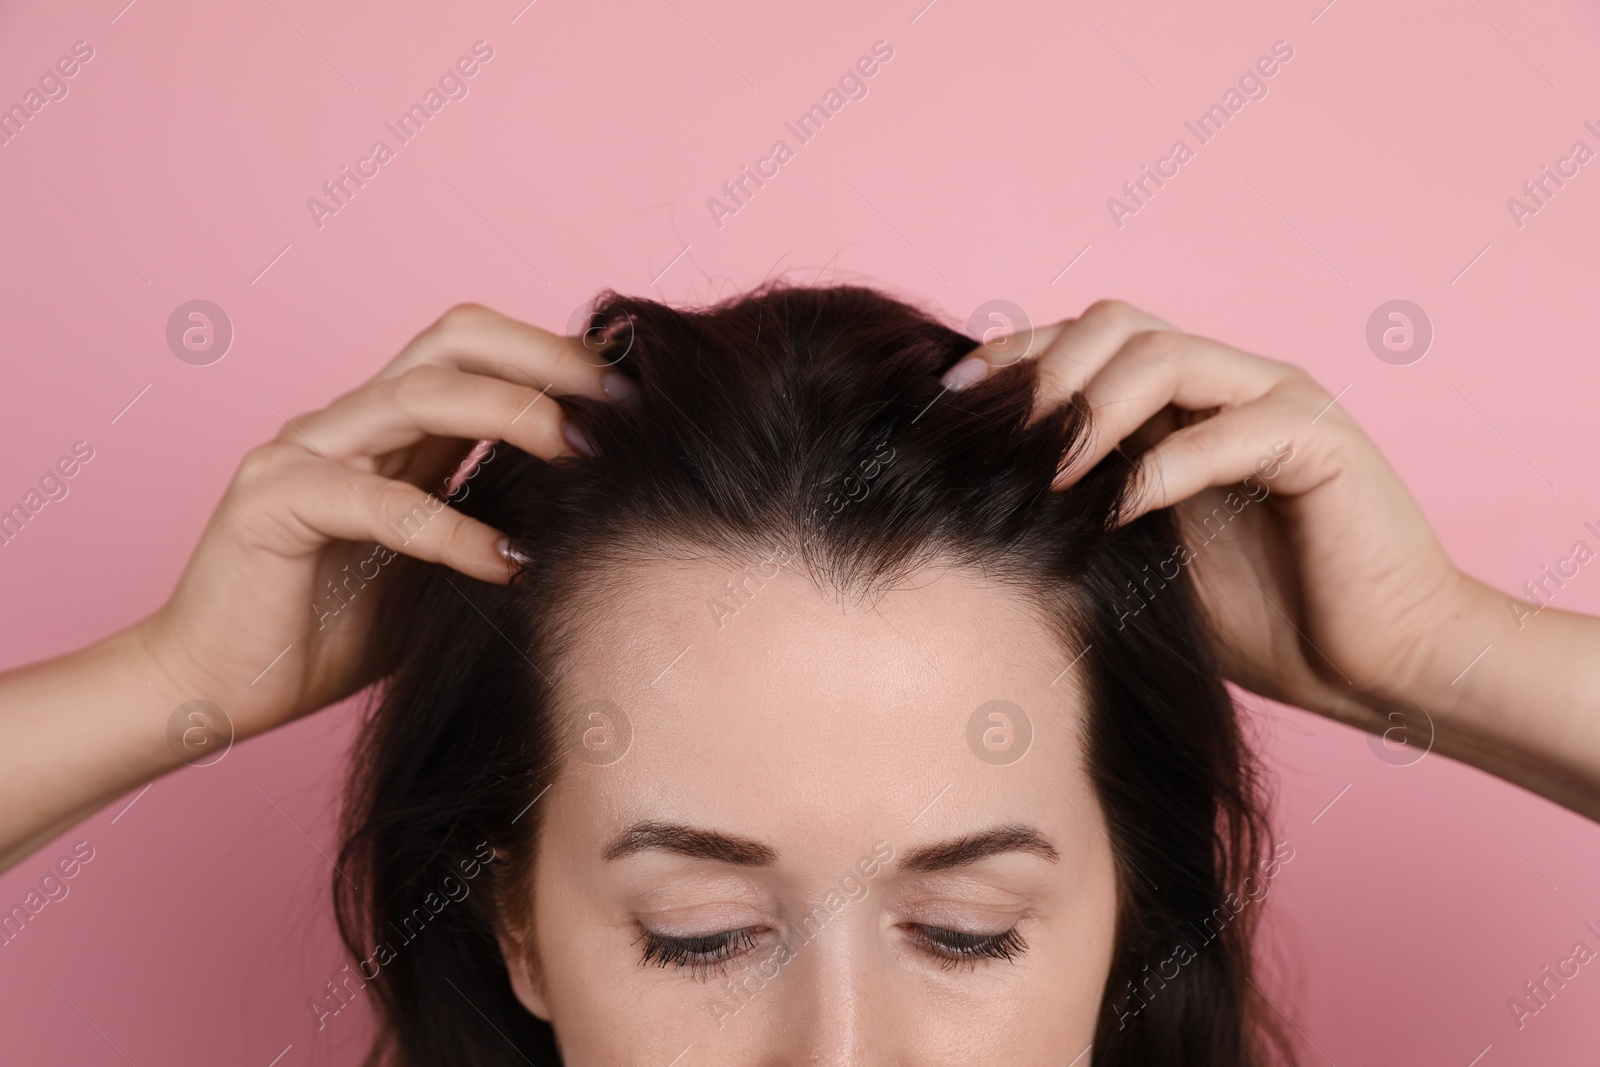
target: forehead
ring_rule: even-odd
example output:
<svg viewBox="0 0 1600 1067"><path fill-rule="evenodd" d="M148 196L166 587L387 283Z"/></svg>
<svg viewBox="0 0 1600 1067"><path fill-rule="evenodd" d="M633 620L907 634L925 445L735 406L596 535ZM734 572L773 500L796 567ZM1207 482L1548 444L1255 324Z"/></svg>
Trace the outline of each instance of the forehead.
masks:
<svg viewBox="0 0 1600 1067"><path fill-rule="evenodd" d="M977 820L988 808L1011 819L1056 808L1080 777L1081 666L1066 670L1078 651L1064 647L1039 610L1020 593L963 570L930 567L867 601L842 598L793 570L704 560L640 564L602 608L577 608L586 621L560 664L560 735L568 747L569 785L618 819L634 816L704 819L768 836L784 824L800 829L867 810L909 824L929 805L949 800Z"/></svg>

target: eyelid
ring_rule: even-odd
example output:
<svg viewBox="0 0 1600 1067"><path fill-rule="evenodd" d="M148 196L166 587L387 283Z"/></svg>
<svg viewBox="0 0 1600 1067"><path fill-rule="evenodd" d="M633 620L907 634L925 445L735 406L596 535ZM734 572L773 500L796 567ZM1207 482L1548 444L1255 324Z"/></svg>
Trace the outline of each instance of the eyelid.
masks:
<svg viewBox="0 0 1600 1067"><path fill-rule="evenodd" d="M694 904L658 909L634 909L634 920L640 928L662 937L707 937L750 926L765 926L772 921L764 909L732 901L718 901L713 904Z"/></svg>
<svg viewBox="0 0 1600 1067"><path fill-rule="evenodd" d="M692 977L704 979L714 970L726 971L726 963L754 951L766 929L762 927L745 927L682 937L659 934L641 926L640 942L644 945L640 966L654 965L664 967L688 968Z"/></svg>
<svg viewBox="0 0 1600 1067"><path fill-rule="evenodd" d="M1014 913L1002 915L977 915L969 913L959 915L951 913L937 914L922 914L905 918L900 926L942 930L968 936L990 936L1000 934L1016 927L1022 917Z"/></svg>
<svg viewBox="0 0 1600 1067"><path fill-rule="evenodd" d="M967 881L959 885L946 884L939 886L923 885L899 888L893 895L891 905L893 912L903 918L937 926L971 926L974 922L1012 925L1023 917L1033 916L1037 910L1036 898L1004 890L990 884Z"/></svg>
<svg viewBox="0 0 1600 1067"><path fill-rule="evenodd" d="M694 871L675 877L657 875L651 882L642 885L631 878L621 887L626 905L634 915L643 918L662 917L662 921L671 916L696 914L765 915L772 911L772 900L752 879L734 873ZM730 925L741 925L741 920Z"/></svg>
<svg viewBox="0 0 1600 1067"><path fill-rule="evenodd" d="M975 966L985 962L1013 962L1028 949L1028 944L1016 925L1002 932L980 935L926 924L913 923L906 924L911 940L920 950L937 961L942 967L949 968L961 965Z"/></svg>
<svg viewBox="0 0 1600 1067"><path fill-rule="evenodd" d="M1019 878L1009 872L966 868L958 871L949 871L917 875L891 887L890 896L896 910L902 912L932 909L963 912L977 911L1000 912L1019 915L1029 910L1055 887L1031 878Z"/></svg>

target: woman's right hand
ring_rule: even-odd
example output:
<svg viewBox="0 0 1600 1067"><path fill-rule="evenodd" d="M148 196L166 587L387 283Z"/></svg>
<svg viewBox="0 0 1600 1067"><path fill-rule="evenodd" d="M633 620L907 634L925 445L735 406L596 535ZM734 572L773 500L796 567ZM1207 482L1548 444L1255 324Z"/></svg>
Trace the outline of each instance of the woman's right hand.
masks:
<svg viewBox="0 0 1600 1067"><path fill-rule="evenodd" d="M548 393L620 399L636 387L621 374L607 369L603 343L559 336L477 305L455 307L417 337L376 376L316 412L290 419L274 439L248 452L208 524L170 600L129 635L171 693L213 701L229 715L237 738L255 735L347 696L371 679L359 677L360 647L391 552L440 563L475 579L505 583L511 569L500 548L501 533L447 505L447 483L476 440L504 441L542 458L581 454L584 445Z"/></svg>

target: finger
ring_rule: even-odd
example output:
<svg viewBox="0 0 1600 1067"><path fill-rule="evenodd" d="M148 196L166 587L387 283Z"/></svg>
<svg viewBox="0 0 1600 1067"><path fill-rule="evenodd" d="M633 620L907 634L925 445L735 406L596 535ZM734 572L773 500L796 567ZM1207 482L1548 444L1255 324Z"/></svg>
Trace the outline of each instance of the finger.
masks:
<svg viewBox="0 0 1600 1067"><path fill-rule="evenodd" d="M1054 409L1085 388L1131 338L1141 333L1173 330L1171 326L1154 316L1122 301L1101 301L1090 307L1082 317L1067 326L1040 358L1039 383L1036 392L1035 416Z"/></svg>
<svg viewBox="0 0 1600 1067"><path fill-rule="evenodd" d="M490 440L471 442L452 437L430 435L411 447L378 458L371 466L372 471L384 477L401 480L420 487L431 488L449 497L452 482L460 480L498 442ZM366 464L357 464L366 469Z"/></svg>
<svg viewBox="0 0 1600 1067"><path fill-rule="evenodd" d="M251 453L236 480L252 505L253 521L281 530L288 551L316 551L328 540L376 542L397 553L444 565L476 579L504 584L509 579L510 567L501 532L450 507L442 497L405 483L279 446L268 445Z"/></svg>
<svg viewBox="0 0 1600 1067"><path fill-rule="evenodd" d="M564 337L476 304L455 306L415 338L378 376L396 376L425 363L499 377L537 389L548 387L557 393L621 400L637 391L637 384L614 368L631 346L631 333L622 339L606 339L594 334L584 338Z"/></svg>
<svg viewBox="0 0 1600 1067"><path fill-rule="evenodd" d="M1072 321L1067 320L1047 325L1036 327L1030 325L1010 332L1002 332L998 329L986 331L980 339L981 343L968 357L981 359L990 371L1030 358L1038 359Z"/></svg>
<svg viewBox="0 0 1600 1067"><path fill-rule="evenodd" d="M1257 399L1296 376L1304 376L1298 368L1244 352L1212 340L1174 332L1159 331L1135 333L1084 388L1084 397L1093 415L1094 439L1065 466L1056 483L1069 485L1169 404L1190 411L1240 407Z"/></svg>
<svg viewBox="0 0 1600 1067"><path fill-rule="evenodd" d="M1080 318L1036 329L1021 355L1012 336L994 338L949 370L944 379L952 389L965 388L987 376L994 369L1028 356L1039 360L1039 382L1035 410L1036 415L1057 407L1086 384L1130 337L1142 331L1174 329L1168 323L1123 301L1103 300L1091 305Z"/></svg>
<svg viewBox="0 0 1600 1067"><path fill-rule="evenodd" d="M1240 500L1261 500L1270 492L1272 483L1297 456L1296 433L1308 427L1299 404L1275 395L1174 432L1141 458L1133 493L1119 520L1126 523L1156 509L1172 506L1206 489L1244 483Z"/></svg>
<svg viewBox="0 0 1600 1067"><path fill-rule="evenodd" d="M547 390L511 383L500 378L423 363L395 376L381 376L336 399L328 408L301 419L285 430L284 440L305 444L333 459L346 462L355 458L385 455L433 435L471 440L504 440L542 458L585 453L568 438L564 413Z"/></svg>

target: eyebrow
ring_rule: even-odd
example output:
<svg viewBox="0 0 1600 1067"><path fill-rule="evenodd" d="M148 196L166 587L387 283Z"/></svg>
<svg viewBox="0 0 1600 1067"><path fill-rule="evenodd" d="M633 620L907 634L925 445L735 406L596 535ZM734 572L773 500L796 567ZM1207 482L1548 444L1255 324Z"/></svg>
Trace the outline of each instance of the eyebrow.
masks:
<svg viewBox="0 0 1600 1067"><path fill-rule="evenodd" d="M740 866L759 867L773 866L779 857L773 848L752 839L682 824L646 821L635 824L613 839L602 856L608 862L644 851L661 851ZM1054 863L1060 859L1057 849L1035 829L1021 825L1008 825L913 849L902 856L901 870L917 873L939 872L975 863L993 856L1013 852L1033 854Z"/></svg>
<svg viewBox="0 0 1600 1067"><path fill-rule="evenodd" d="M1036 855L1053 863L1060 861L1059 853L1051 843L1033 828L1021 825L1008 825L966 835L949 841L932 844L910 850L901 857L901 869L910 872L927 873L947 870L971 864L993 856L1011 852L1021 852Z"/></svg>
<svg viewBox="0 0 1600 1067"><path fill-rule="evenodd" d="M771 866L777 862L777 852L770 847L755 840L721 832L679 824L656 822L641 822L630 827L612 841L604 850L603 859L607 862L641 852L655 850L740 866L757 867Z"/></svg>

